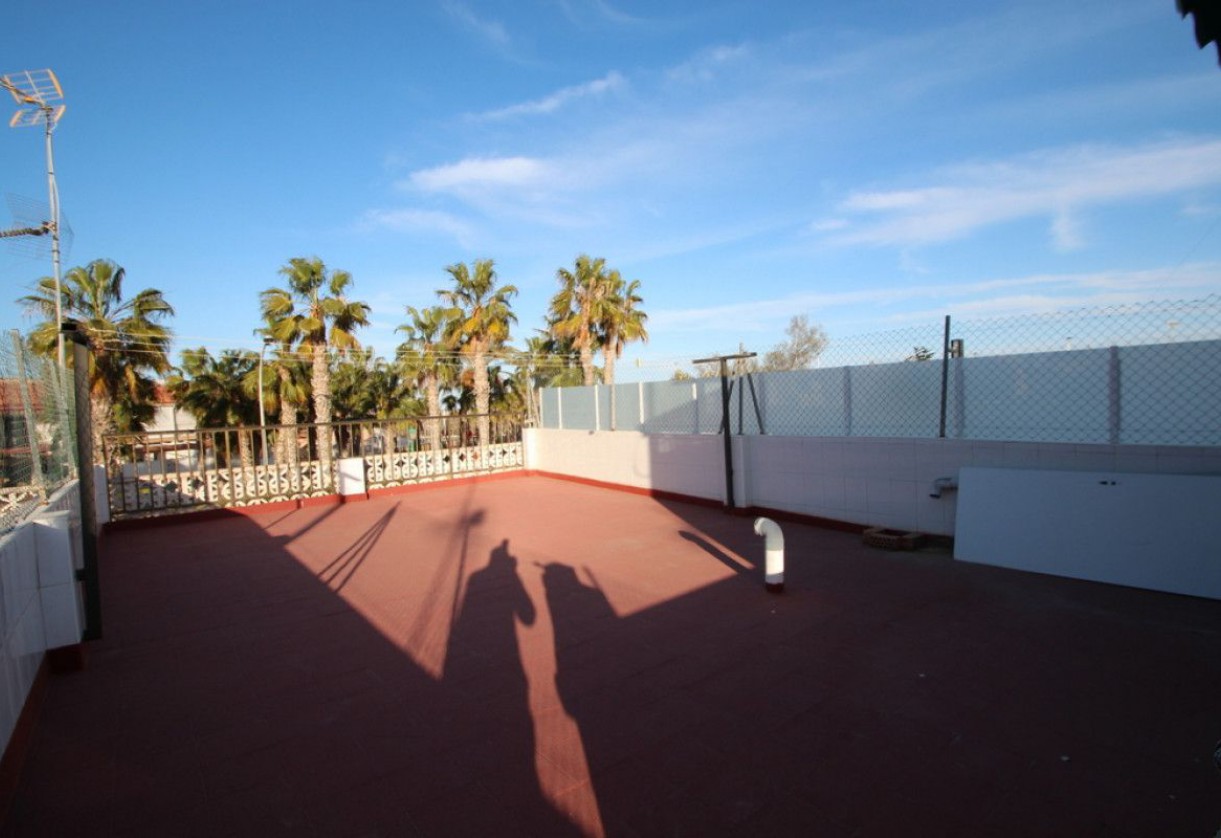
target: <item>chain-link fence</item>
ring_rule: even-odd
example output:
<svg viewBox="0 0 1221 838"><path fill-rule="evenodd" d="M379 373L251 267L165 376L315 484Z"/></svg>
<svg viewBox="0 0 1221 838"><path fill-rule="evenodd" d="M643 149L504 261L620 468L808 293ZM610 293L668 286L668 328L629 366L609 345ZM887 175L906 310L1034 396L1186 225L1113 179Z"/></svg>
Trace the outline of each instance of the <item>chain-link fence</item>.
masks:
<svg viewBox="0 0 1221 838"><path fill-rule="evenodd" d="M62 371L53 360L32 356L23 345L17 331L11 331L0 340L0 532L8 531L54 491L75 475L75 447L71 382L61 383L70 373Z"/></svg>
<svg viewBox="0 0 1221 838"><path fill-rule="evenodd" d="M730 362L730 423L734 433L811 436L942 437L977 440L1221 446L1221 296L1198 301L1114 306L990 320L951 320L887 333L830 340L814 368L782 372L757 372L748 361ZM676 381L543 390L540 395L542 427L593 430L634 430L652 433L715 433L721 430L723 409L720 377Z"/></svg>

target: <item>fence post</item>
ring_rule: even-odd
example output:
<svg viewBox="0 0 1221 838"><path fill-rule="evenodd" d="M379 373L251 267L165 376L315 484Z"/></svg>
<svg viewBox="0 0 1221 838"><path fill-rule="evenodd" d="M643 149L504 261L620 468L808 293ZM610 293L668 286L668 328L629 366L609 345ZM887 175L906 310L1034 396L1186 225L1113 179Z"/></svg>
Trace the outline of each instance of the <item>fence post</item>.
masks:
<svg viewBox="0 0 1221 838"><path fill-rule="evenodd" d="M853 434L853 397L851 372L852 368L846 365L843 369L843 383L842 387L843 393L844 415L844 435L850 438Z"/></svg>
<svg viewBox="0 0 1221 838"><path fill-rule="evenodd" d="M946 314L944 323L943 342L943 353L940 392L940 413L938 438L946 438L947 399L948 395L948 373L950 349L950 338L951 320L950 316Z"/></svg>
<svg viewBox="0 0 1221 838"><path fill-rule="evenodd" d="M1108 370L1108 437L1110 445L1116 445L1120 443L1122 427L1121 374L1119 348L1112 345L1109 349Z"/></svg>
<svg viewBox="0 0 1221 838"><path fill-rule="evenodd" d="M93 464L94 456L88 373L90 353L86 336L77 330L75 323L64 322L61 326L62 335L73 343L73 367L79 504L81 517L81 538L83 566L77 578L84 584L85 628L82 640L96 640L102 638L102 628L97 541L97 513Z"/></svg>

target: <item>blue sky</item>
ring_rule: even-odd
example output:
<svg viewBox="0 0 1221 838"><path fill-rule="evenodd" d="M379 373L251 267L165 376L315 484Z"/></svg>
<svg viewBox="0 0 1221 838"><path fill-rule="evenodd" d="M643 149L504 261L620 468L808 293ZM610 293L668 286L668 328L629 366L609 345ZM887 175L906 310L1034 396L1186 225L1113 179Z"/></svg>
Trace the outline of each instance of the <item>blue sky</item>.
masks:
<svg viewBox="0 0 1221 838"><path fill-rule="evenodd" d="M974 318L1124 302L1196 299L1221 292L1221 74L1213 50L1200 51L1171 0L1086 2L856 3L576 0L421 0L417 2L70 2L7 24L0 36L0 72L49 67L59 75L68 108L54 139L63 210L75 233L67 267L105 256L127 268L129 288L159 287L176 308L177 346L256 347L257 297L291 256L315 256L354 274L354 296L373 305L373 323L360 338L388 356L406 305L431 306L449 263L494 257L502 281L517 285L518 338L540 327L558 268L589 252L641 283L652 341L629 350L620 379L666 377L679 362L744 346L762 352L778 342L791 315L806 314L836 339L929 323L934 342L943 316ZM0 128L0 192L38 199L46 194L39 130ZM51 267L0 243L4 287L14 300ZM31 323L13 302L0 304L0 327L25 329Z"/></svg>

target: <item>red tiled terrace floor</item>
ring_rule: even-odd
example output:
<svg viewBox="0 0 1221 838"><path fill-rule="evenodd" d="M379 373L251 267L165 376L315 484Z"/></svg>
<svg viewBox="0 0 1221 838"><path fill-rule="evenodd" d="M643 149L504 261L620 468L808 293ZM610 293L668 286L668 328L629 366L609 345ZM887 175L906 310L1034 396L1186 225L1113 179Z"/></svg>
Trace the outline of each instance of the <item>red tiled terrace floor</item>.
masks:
<svg viewBox="0 0 1221 838"><path fill-rule="evenodd" d="M107 534L102 559L105 639L90 646L84 671L52 677L5 835L629 836L677 835L1212 835L1221 825L1221 774L1212 764L1212 747L1221 734L1221 603L961 564L940 553L887 553L865 547L857 535L786 523L787 592L766 594L757 566L764 550L747 517L537 477L440 487L356 504L176 524Z"/></svg>

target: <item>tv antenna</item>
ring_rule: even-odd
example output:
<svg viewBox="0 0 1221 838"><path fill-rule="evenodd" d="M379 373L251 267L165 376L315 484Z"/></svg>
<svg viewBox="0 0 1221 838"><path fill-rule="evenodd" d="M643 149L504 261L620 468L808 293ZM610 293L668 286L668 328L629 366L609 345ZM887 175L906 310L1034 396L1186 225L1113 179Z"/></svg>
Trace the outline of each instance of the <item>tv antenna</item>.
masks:
<svg viewBox="0 0 1221 838"><path fill-rule="evenodd" d="M61 253L65 258L70 251L74 233L62 212L57 226L53 220L53 214L46 202L8 193L5 197L12 221L10 226L0 230L0 238L6 250L39 260L44 259L51 255L53 244L52 232L58 227Z"/></svg>
<svg viewBox="0 0 1221 838"><path fill-rule="evenodd" d="M44 127L50 217L43 223L50 226L44 234L50 237L55 288L56 330L58 334L63 322L61 282L60 226L59 194L54 169L52 135L67 106L62 104L63 93L58 79L50 69L25 70L0 76L0 85L10 92L19 107L9 122L11 127L40 126ZM63 337L59 334L58 343L58 360L61 370L66 364ZM26 231L43 226L26 224L16 229ZM13 238L37 237L24 231Z"/></svg>

